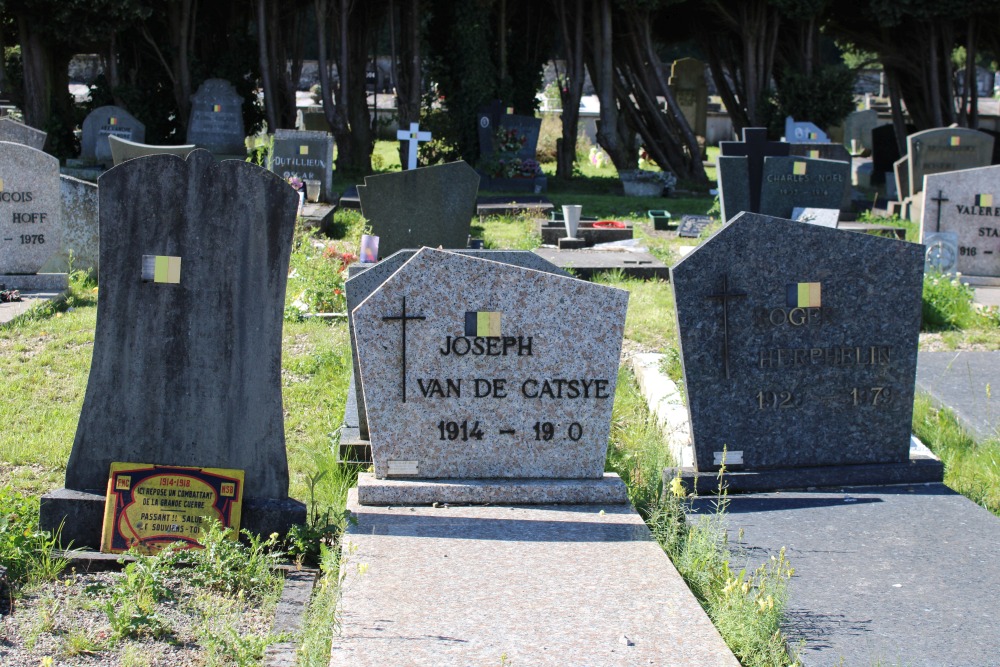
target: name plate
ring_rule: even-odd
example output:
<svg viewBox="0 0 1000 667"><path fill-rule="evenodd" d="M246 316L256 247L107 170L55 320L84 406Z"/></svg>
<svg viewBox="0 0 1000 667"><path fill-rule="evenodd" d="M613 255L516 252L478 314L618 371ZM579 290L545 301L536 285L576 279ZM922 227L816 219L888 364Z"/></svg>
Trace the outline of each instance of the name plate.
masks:
<svg viewBox="0 0 1000 667"><path fill-rule="evenodd" d="M169 544L180 541L183 548L202 548L200 538L208 522L214 519L238 532L240 525L244 478L244 470L169 466L116 462L111 464L107 490L101 552L120 553L135 547L145 553L156 553Z"/></svg>

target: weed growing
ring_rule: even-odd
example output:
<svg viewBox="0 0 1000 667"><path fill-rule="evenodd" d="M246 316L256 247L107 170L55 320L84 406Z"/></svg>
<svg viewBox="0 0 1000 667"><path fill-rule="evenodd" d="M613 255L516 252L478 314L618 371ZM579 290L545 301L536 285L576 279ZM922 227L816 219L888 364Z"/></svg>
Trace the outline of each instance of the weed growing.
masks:
<svg viewBox="0 0 1000 667"><path fill-rule="evenodd" d="M16 492L10 487L0 488L0 566L6 569L8 583L14 593L24 587L55 580L65 568L67 561L52 554L58 544L58 539L46 531L40 530L38 526L38 509L36 500Z"/></svg>
<svg viewBox="0 0 1000 667"><path fill-rule="evenodd" d="M960 274L953 277L934 271L925 273L923 287L922 318L922 331L932 331L994 327L1000 323L994 311L979 311L974 304L974 289L960 281Z"/></svg>

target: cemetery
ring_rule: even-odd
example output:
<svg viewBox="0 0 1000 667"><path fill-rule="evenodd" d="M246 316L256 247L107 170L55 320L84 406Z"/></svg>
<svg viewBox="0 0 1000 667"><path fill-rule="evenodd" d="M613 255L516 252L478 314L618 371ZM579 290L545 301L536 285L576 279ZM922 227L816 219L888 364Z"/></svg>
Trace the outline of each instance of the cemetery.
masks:
<svg viewBox="0 0 1000 667"><path fill-rule="evenodd" d="M0 7L13 26L0 75L0 666L687 665L786 667L877 665L987 667L998 663L1000 504L1000 84L997 38L975 27L1000 20L996 7L930 8L749 3L766 21L750 30L736 3L537 3L520 1L257 3ZM68 100L40 103L41 81L67 86ZM929 63L919 78L899 62Z"/></svg>

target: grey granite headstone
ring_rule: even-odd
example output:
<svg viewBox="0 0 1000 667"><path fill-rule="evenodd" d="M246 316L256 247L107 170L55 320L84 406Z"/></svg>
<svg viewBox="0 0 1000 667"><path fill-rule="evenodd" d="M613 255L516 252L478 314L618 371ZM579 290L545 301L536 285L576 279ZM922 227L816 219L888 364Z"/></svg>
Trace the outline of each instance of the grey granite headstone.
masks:
<svg viewBox="0 0 1000 667"><path fill-rule="evenodd" d="M761 195L760 213L790 219L795 207L828 208L840 208L850 187L850 164L842 161L789 157L766 157L764 164L763 177L764 183Z"/></svg>
<svg viewBox="0 0 1000 667"><path fill-rule="evenodd" d="M238 155L242 156L246 154L245 136L242 112L243 99L236 91L232 84L222 79L207 79L191 98L191 111L187 131L186 142L222 155Z"/></svg>
<svg viewBox="0 0 1000 667"><path fill-rule="evenodd" d="M96 276L99 272L99 240L98 189L96 184L74 178L69 176L61 175L60 180L62 203L63 234L60 252L49 259L43 267L44 272L66 272L71 260L73 270L92 270Z"/></svg>
<svg viewBox="0 0 1000 667"><path fill-rule="evenodd" d="M710 216L692 215L684 215L681 220L678 227L678 236L684 238L698 238L707 227L716 221Z"/></svg>
<svg viewBox="0 0 1000 667"><path fill-rule="evenodd" d="M26 145L39 150L43 150L47 135L47 133L43 131L13 120L9 118L0 118L0 141L4 141Z"/></svg>
<svg viewBox="0 0 1000 667"><path fill-rule="evenodd" d="M479 182L479 175L463 161L366 177L364 185L357 188L361 202L362 214L371 224L374 234L380 237L379 246L380 257L387 257L401 249L425 246L458 249L467 247L471 221L475 208Z"/></svg>
<svg viewBox="0 0 1000 667"><path fill-rule="evenodd" d="M286 279L298 198L292 188L275 175L245 161L216 161L208 151L196 150L186 160L164 154L131 160L104 173L99 182L101 233L101 296L88 386L66 474L66 489L42 500L42 521L55 526L75 506L92 506L94 497L102 501L111 462L229 468L245 470L243 526L258 532L285 529L292 523L304 521L304 506L289 499L281 389L281 338ZM156 257L166 258L176 275L145 274L145 264ZM79 546L94 540L94 534L74 524L71 531Z"/></svg>
<svg viewBox="0 0 1000 667"><path fill-rule="evenodd" d="M354 309L380 286L408 260L416 253L416 249L399 250L389 257L375 264L355 264L349 267L349 278L345 283L345 290L352 355L354 378L360 377L360 373L352 314ZM568 273L531 251L491 250L456 250L458 254L502 263L543 272L569 277ZM364 397L360 384L355 382L359 433L361 438L367 440L369 436Z"/></svg>
<svg viewBox="0 0 1000 667"><path fill-rule="evenodd" d="M791 218L797 221L829 228L836 228L838 224L840 212L837 208L830 208L795 207Z"/></svg>
<svg viewBox="0 0 1000 667"><path fill-rule="evenodd" d="M846 148L842 145L837 143L789 143L789 155L793 156L819 159L836 160L844 162L851 163L852 159L850 154Z"/></svg>
<svg viewBox="0 0 1000 667"><path fill-rule="evenodd" d="M109 135L142 144L145 140L145 126L124 109L116 106L103 106L92 111L85 119L82 126L81 149L81 159L102 162L110 162L112 158L111 148L108 139Z"/></svg>
<svg viewBox="0 0 1000 667"><path fill-rule="evenodd" d="M108 139L114 165L118 165L127 160L154 155L173 155L184 158L197 147L192 144L186 145L151 145L134 142L111 135Z"/></svg>
<svg viewBox="0 0 1000 667"><path fill-rule="evenodd" d="M502 114L495 120L491 109L483 111L478 115L480 147L481 157L485 157L494 153L498 149L495 145L497 132L503 130L512 131L521 144L515 155L522 159L535 159L537 146L541 127L541 119L532 116L512 115Z"/></svg>
<svg viewBox="0 0 1000 667"><path fill-rule="evenodd" d="M962 128L935 128L907 136L908 158L908 174L909 192L901 191L905 195L913 195L922 191L924 175L988 166L991 162L994 141L992 136L972 129Z"/></svg>
<svg viewBox="0 0 1000 667"><path fill-rule="evenodd" d="M873 109L854 111L844 119L844 146L853 150L851 141L855 141L856 147L873 150L872 132L879 124L878 113Z"/></svg>
<svg viewBox="0 0 1000 667"><path fill-rule="evenodd" d="M41 151L19 143L0 142L0 282L13 289L16 278L5 278L3 274L37 274L50 258L60 251L63 228L58 159Z"/></svg>
<svg viewBox="0 0 1000 667"><path fill-rule="evenodd" d="M957 272L972 276L1000 277L1000 166L984 167L929 175L925 177L924 203L921 221L921 238L925 239L934 232L951 232L957 234L957 255L955 259Z"/></svg>
<svg viewBox="0 0 1000 667"><path fill-rule="evenodd" d="M320 195L319 200L325 202L329 201L332 185L333 168L332 159L334 142L331 134L327 132L276 129L274 137L274 144L269 159L269 169L286 179L295 175L300 178L320 181Z"/></svg>
<svg viewBox="0 0 1000 667"><path fill-rule="evenodd" d="M811 122L807 121L795 121L791 116L787 116L785 120L785 140L789 143L829 143L829 137L817 126Z"/></svg>
<svg viewBox="0 0 1000 667"><path fill-rule="evenodd" d="M908 464L917 347L921 318L923 248L917 244L746 213L729 223L671 269L671 283L674 291L692 435L698 472L717 470L726 449L726 465L738 471L871 464Z"/></svg>
<svg viewBox="0 0 1000 667"><path fill-rule="evenodd" d="M352 312L376 476L433 479L602 479L628 296L624 290L425 247L411 258Z"/></svg>
<svg viewBox="0 0 1000 667"><path fill-rule="evenodd" d="M751 210L751 190L748 158L740 156L727 156L719 155L717 159L717 173L721 216L724 221L728 221L741 212ZM758 193L758 208L759 206L759 191Z"/></svg>

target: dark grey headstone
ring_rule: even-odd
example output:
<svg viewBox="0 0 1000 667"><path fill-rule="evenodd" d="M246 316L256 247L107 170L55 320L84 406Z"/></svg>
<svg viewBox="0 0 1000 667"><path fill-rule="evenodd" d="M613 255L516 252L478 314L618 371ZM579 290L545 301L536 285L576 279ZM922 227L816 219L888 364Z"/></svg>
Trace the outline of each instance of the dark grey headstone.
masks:
<svg viewBox="0 0 1000 667"><path fill-rule="evenodd" d="M850 153L842 144L834 143L789 143L789 155L792 156L819 159L834 160L851 163L852 159Z"/></svg>
<svg viewBox="0 0 1000 667"><path fill-rule="evenodd" d="M5 141L23 144L38 150L43 150L47 135L47 133L27 125L20 123L9 118L0 118L0 141Z"/></svg>
<svg viewBox="0 0 1000 667"><path fill-rule="evenodd" d="M236 91L232 84L222 79L207 79L191 98L191 111L188 125L186 142L208 150L216 154L241 156L246 154L245 136L242 112L243 99Z"/></svg>
<svg viewBox="0 0 1000 667"><path fill-rule="evenodd" d="M120 107L110 105L97 108L86 117L82 125L81 148L81 159L102 162L111 162L112 154L108 136L114 136L129 141L140 143L145 142L145 126L127 111Z"/></svg>
<svg viewBox="0 0 1000 667"><path fill-rule="evenodd" d="M99 180L101 235L101 289L90 378L66 475L67 489L104 491L111 461L244 469L246 498L287 499L288 485L280 379L282 322L287 271L298 198L294 190L274 174L243 161L217 161L206 151L196 150L186 159L164 155L134 159L107 171ZM179 283L143 281L143 256L180 257Z"/></svg>
<svg viewBox="0 0 1000 667"><path fill-rule="evenodd" d="M497 128L501 124L501 120L505 114L505 110L500 102L495 100L488 105L480 109L477 114L477 133L479 141L480 156L484 157L493 153L493 138Z"/></svg>
<svg viewBox="0 0 1000 667"><path fill-rule="evenodd" d="M414 249L406 249L397 252L376 264L355 264L350 267L350 277L345 283L345 288L354 372L355 379L360 376L356 348L352 314L354 309L418 251ZM459 254L568 277L568 273L531 251L491 250L457 250ZM364 397L360 383L355 382L355 387L359 435L363 439L369 439Z"/></svg>
<svg viewBox="0 0 1000 667"><path fill-rule="evenodd" d="M717 470L725 447L727 466L746 470L908 462L917 347L921 318L923 251L921 245L759 215L745 212L715 234L671 269L697 471Z"/></svg>
<svg viewBox="0 0 1000 667"><path fill-rule="evenodd" d="M707 227L715 222L710 216L688 215L684 215L681 220L678 227L678 236L688 238L698 238Z"/></svg>
<svg viewBox="0 0 1000 667"><path fill-rule="evenodd" d="M749 158L740 156L725 156L719 155L717 159L717 172L721 217L725 221L731 219L743 211L751 211L751 190L749 170ZM759 208L759 191L756 204Z"/></svg>
<svg viewBox="0 0 1000 667"><path fill-rule="evenodd" d="M872 131L872 158L874 166L874 174L877 179L880 175L893 172L893 165L902 155L896 140L895 130L892 124L877 126ZM906 125L907 134L915 132L916 128L912 125ZM904 197L908 193L902 193L899 197Z"/></svg>
<svg viewBox="0 0 1000 667"><path fill-rule="evenodd" d="M850 187L850 163L840 161L790 157L766 157L764 165L763 177L764 183L761 195L760 213L790 219L795 207L823 208L841 208Z"/></svg>
<svg viewBox="0 0 1000 667"><path fill-rule="evenodd" d="M295 175L301 179L320 180L320 201L329 201L332 184L333 164L332 166L333 138L329 132L316 132L279 129L275 131L273 148L270 157L269 169L286 179Z"/></svg>
<svg viewBox="0 0 1000 667"><path fill-rule="evenodd" d="M743 142L727 141L720 142L720 156L747 157L747 165L749 200L749 205L745 210L757 212L760 206L760 197L763 181L763 169L765 156L789 156L789 143L767 141L767 132L765 128L743 128ZM730 215L735 215L735 209Z"/></svg>
<svg viewBox="0 0 1000 667"><path fill-rule="evenodd" d="M909 166L909 156L903 156L893 163L893 172L896 198L901 201L910 196L911 188L909 178L910 171Z"/></svg>
<svg viewBox="0 0 1000 667"><path fill-rule="evenodd" d="M399 250L424 246L460 249L467 247L472 216L475 208L479 182L479 175L463 161L366 177L364 185L357 188L361 202L362 213L372 226L373 233L379 237L379 257L387 257Z"/></svg>
<svg viewBox="0 0 1000 667"><path fill-rule="evenodd" d="M541 125L541 119L532 116L512 115L502 114L496 117L494 108L489 108L481 111L478 116L478 128L481 158L491 155L500 147L495 145L497 132L502 131L511 131L522 145L515 153L516 157L523 159L535 159L537 146Z"/></svg>

